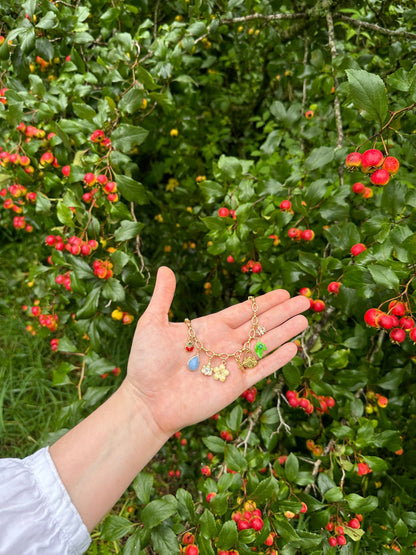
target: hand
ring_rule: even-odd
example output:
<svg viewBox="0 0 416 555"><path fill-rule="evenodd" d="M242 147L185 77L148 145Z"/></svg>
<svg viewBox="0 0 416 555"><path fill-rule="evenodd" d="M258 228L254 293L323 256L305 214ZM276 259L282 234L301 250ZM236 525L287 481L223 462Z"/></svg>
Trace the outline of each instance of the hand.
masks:
<svg viewBox="0 0 416 555"><path fill-rule="evenodd" d="M233 358L228 359L227 364L230 373L225 382L216 381L212 376L203 376L199 370L193 372L188 369L187 362L196 352L189 353L185 350L188 334L186 323L171 323L168 319L168 314L173 298L176 284L174 274L169 268L161 267L158 272L154 293L147 309L137 324L129 359L127 376L123 385L129 386L139 401L145 404L154 422L163 435L169 436L177 430L208 418L232 402L246 389L286 364L297 354L297 346L289 341L307 327L307 319L299 314L309 308L309 301L303 296L291 298L286 290L276 290L256 298L259 323L267 329L261 340L268 348L265 355L254 368L242 372ZM232 353L240 349L248 337L253 314L251 301L247 301L213 314L191 321L196 336L206 348L218 353ZM200 367L207 358L202 353ZM213 364L218 364L220 359L215 359Z"/></svg>

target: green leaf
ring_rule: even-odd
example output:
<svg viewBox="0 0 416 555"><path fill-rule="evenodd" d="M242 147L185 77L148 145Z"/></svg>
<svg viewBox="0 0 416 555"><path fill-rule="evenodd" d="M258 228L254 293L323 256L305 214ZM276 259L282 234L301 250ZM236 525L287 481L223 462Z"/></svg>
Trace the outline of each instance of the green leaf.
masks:
<svg viewBox="0 0 416 555"><path fill-rule="evenodd" d="M141 530L137 529L128 539L125 544L123 550L123 555L140 555L141 551L141 540L140 538L141 534Z"/></svg>
<svg viewBox="0 0 416 555"><path fill-rule="evenodd" d="M237 432L241 424L243 417L243 410L241 406L237 404L227 416L226 419L226 425L231 431L236 432Z"/></svg>
<svg viewBox="0 0 416 555"><path fill-rule="evenodd" d="M134 529L134 525L129 520L124 517L116 515L109 515L104 521L101 528L101 532L100 539L107 541L115 541L130 533Z"/></svg>
<svg viewBox="0 0 416 555"><path fill-rule="evenodd" d="M151 537L153 545L155 552L159 555L176 555L180 553L180 550L177 537L176 535L170 527L161 525L151 531Z"/></svg>
<svg viewBox="0 0 416 555"><path fill-rule="evenodd" d="M123 112L128 112L126 113L132 114L138 111L142 107L145 96L143 90L137 87L134 87L129 90L126 93L121 99L118 104L119 109Z"/></svg>
<svg viewBox="0 0 416 555"><path fill-rule="evenodd" d="M282 538L288 542L293 541L299 539L298 534L288 521L279 516L274 519L274 523L276 531Z"/></svg>
<svg viewBox="0 0 416 555"><path fill-rule="evenodd" d="M55 13L51 11L48 11L39 21L36 25L37 28L44 29L51 29L55 27L56 27L57 23L58 23L57 18Z"/></svg>
<svg viewBox="0 0 416 555"><path fill-rule="evenodd" d="M71 256L71 264L77 276L80 280L89 279L94 278L94 273L92 269L86 261L76 256Z"/></svg>
<svg viewBox="0 0 416 555"><path fill-rule="evenodd" d="M384 287L388 289L398 290L400 283L399 279L392 269L387 266L384 266L380 264L372 264L367 267L375 283Z"/></svg>
<svg viewBox="0 0 416 555"><path fill-rule="evenodd" d="M115 149L120 151L124 153L129 153L134 147L139 145L143 143L146 139L149 132L145 129L141 127L128 124L121 124L114 130L111 136L112 145Z"/></svg>
<svg viewBox="0 0 416 555"><path fill-rule="evenodd" d="M76 314L78 319L89 318L93 316L97 313L98 304L101 292L101 287L96 287L90 291L85 299L84 299L81 307Z"/></svg>
<svg viewBox="0 0 416 555"><path fill-rule="evenodd" d="M394 528L394 532L395 536L399 537L404 538L408 536L409 532L408 528L404 521L401 518L395 523Z"/></svg>
<svg viewBox="0 0 416 555"><path fill-rule="evenodd" d="M392 180L384 187L381 199L381 206L382 210L389 214L393 216L400 214L403 209L405 205L406 199L407 189L406 185L394 180Z"/></svg>
<svg viewBox="0 0 416 555"><path fill-rule="evenodd" d="M119 280L115 278L110 278L106 280L106 281L104 286L102 290L103 297L110 300L114 302L120 302L124 301L126 296L125 291Z"/></svg>
<svg viewBox="0 0 416 555"><path fill-rule="evenodd" d="M357 513L362 513L371 512L377 508L378 504L378 499L373 496L369 496L364 498L357 494L352 493L348 495L344 498L348 505L351 510Z"/></svg>
<svg viewBox="0 0 416 555"><path fill-rule="evenodd" d="M223 515L227 512L228 508L228 501L229 493L220 493L213 497L209 503L211 509L214 514L219 515Z"/></svg>
<svg viewBox="0 0 416 555"><path fill-rule="evenodd" d="M238 540L238 532L236 523L233 519L225 522L222 527L218 535L218 539L216 542L216 547L221 550L226 550L230 549L235 546Z"/></svg>
<svg viewBox="0 0 416 555"><path fill-rule="evenodd" d="M141 521L146 528L153 528L157 526L162 522L174 514L177 510L178 502L173 495L167 495L162 498L151 501L141 512Z"/></svg>
<svg viewBox="0 0 416 555"><path fill-rule="evenodd" d="M263 503L267 501L271 501L278 496L279 492L279 484L277 480L272 476L263 480L257 485L255 489L250 495L250 499L252 499L259 504Z"/></svg>
<svg viewBox="0 0 416 555"><path fill-rule="evenodd" d="M151 474L141 471L134 480L132 485L138 499L142 504L148 504L150 500L151 491L153 486L153 477Z"/></svg>
<svg viewBox="0 0 416 555"><path fill-rule="evenodd" d="M136 73L139 80L144 85L146 89L152 91L157 89L161 87L157 84L155 82L152 75L145 69L144 68L142 64L140 64L136 69Z"/></svg>
<svg viewBox="0 0 416 555"><path fill-rule="evenodd" d="M90 106L85 103L75 103L75 101L72 105L73 109L75 113L80 119L85 120L92 121L96 114L95 110Z"/></svg>
<svg viewBox="0 0 416 555"><path fill-rule="evenodd" d="M199 520L199 531L201 535L207 539L212 539L217 537L217 527L214 515L206 508Z"/></svg>
<svg viewBox="0 0 416 555"><path fill-rule="evenodd" d="M311 153L305 161L305 165L306 169L310 172L322 167L328 164L334 160L334 148L329 147L325 146L322 146L317 148L313 149Z"/></svg>
<svg viewBox="0 0 416 555"><path fill-rule="evenodd" d="M59 339L58 347L58 351L61 352L66 352L73 353L78 352L78 348L76 347L74 343L65 336L64 336Z"/></svg>
<svg viewBox="0 0 416 555"><path fill-rule="evenodd" d="M369 120L375 120L382 124L387 113L388 107L388 101L384 83L379 76L368 72L364 70L358 70L350 69L346 71L350 89L350 95L355 106L360 112L363 117Z"/></svg>
<svg viewBox="0 0 416 555"><path fill-rule="evenodd" d="M187 521L191 524L196 524L196 517L195 506L191 494L187 491L182 488L179 488L176 493L176 497L179 503L178 506L178 511L181 517Z"/></svg>
<svg viewBox="0 0 416 555"><path fill-rule="evenodd" d="M343 493L341 488L339 487L332 487L326 491L324 495L325 499L329 502L337 502L342 501L343 497Z"/></svg>
<svg viewBox="0 0 416 555"><path fill-rule="evenodd" d="M60 222L65 225L72 228L74 227L73 217L73 213L69 207L65 205L62 201L59 201L57 205L57 216Z"/></svg>
<svg viewBox="0 0 416 555"><path fill-rule="evenodd" d="M308 207L312 207L313 206L323 199L327 191L328 187L328 181L325 179L321 179L311 183L308 188L305 195L305 201Z"/></svg>
<svg viewBox="0 0 416 555"><path fill-rule="evenodd" d="M230 444L226 444L224 451L225 455L224 459L226 464L228 468L235 471L242 472L247 469L248 464L246 459L238 448Z"/></svg>
<svg viewBox="0 0 416 555"><path fill-rule="evenodd" d="M286 477L289 482L296 482L296 479L298 475L299 469L299 462L296 456L292 453L290 453L286 461L285 466L285 473Z"/></svg>
<svg viewBox="0 0 416 555"><path fill-rule="evenodd" d="M120 222L120 226L115 232L114 236L116 241L126 241L136 237L144 227L143 223L128 221L129 220L124 220Z"/></svg>
<svg viewBox="0 0 416 555"><path fill-rule="evenodd" d="M224 453L224 451L226 443L223 439L217 436L209 436L207 437L203 437L202 440L205 446L211 451L215 453Z"/></svg>
<svg viewBox="0 0 416 555"><path fill-rule="evenodd" d="M140 205L146 204L149 202L147 193L143 185L139 182L127 176L120 175L116 175L116 181L118 189L123 197L130 202L134 202Z"/></svg>

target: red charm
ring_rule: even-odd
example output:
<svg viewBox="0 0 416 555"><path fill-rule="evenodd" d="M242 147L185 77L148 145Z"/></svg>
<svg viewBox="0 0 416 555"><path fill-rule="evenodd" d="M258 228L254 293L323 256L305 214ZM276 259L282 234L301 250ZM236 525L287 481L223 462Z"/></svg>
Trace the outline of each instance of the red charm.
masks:
<svg viewBox="0 0 416 555"><path fill-rule="evenodd" d="M193 351L194 347L193 343L189 341L186 345L185 347L186 351L190 352Z"/></svg>

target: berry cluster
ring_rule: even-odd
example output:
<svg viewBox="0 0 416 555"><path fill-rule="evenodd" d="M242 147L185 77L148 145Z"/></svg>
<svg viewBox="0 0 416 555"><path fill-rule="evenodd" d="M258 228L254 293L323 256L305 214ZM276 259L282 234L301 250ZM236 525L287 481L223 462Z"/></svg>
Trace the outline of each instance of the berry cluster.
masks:
<svg viewBox="0 0 416 555"><path fill-rule="evenodd" d="M53 351L57 351L59 346L59 340L58 338L54 338L50 340L50 344L52 352Z"/></svg>
<svg viewBox="0 0 416 555"><path fill-rule="evenodd" d="M300 398L298 391L288 390L286 393L286 397L289 405L294 408L302 408L306 414L311 414L315 410L319 413L328 413L330 408L335 407L335 400L330 396L317 395L312 389L305 389L303 394ZM313 404L310 399L316 400Z"/></svg>
<svg viewBox="0 0 416 555"><path fill-rule="evenodd" d="M224 430L220 432L220 436L223 440L227 441L231 441L233 440L233 436L231 432L228 430Z"/></svg>
<svg viewBox="0 0 416 555"><path fill-rule="evenodd" d="M262 270L262 266L260 262L256 262L252 260L250 260L240 268L243 273L250 273L248 272L256 273L260 273Z"/></svg>
<svg viewBox="0 0 416 555"><path fill-rule="evenodd" d="M86 256L90 255L90 254L99 247L97 240L84 240L76 236L72 236L68 238L67 242L59 235L48 235L45 240L45 243L49 246L54 247L58 251L63 251L65 250L73 255L78 256L76 255Z"/></svg>
<svg viewBox="0 0 416 555"><path fill-rule="evenodd" d="M299 294L308 298L310 303L310 308L315 312L322 312L325 310L326 306L324 301L320 299L312 299L312 292L310 288L306 287L302 287L299 291Z"/></svg>
<svg viewBox="0 0 416 555"><path fill-rule="evenodd" d="M249 403L253 403L255 401L257 393L257 390L255 386L249 388L242 393L241 397L246 399Z"/></svg>
<svg viewBox="0 0 416 555"><path fill-rule="evenodd" d="M131 324L134 320L134 316L126 311L122 311L118 306L116 309L112 311L111 316L114 320L121 321L122 321L123 324L127 325Z"/></svg>
<svg viewBox="0 0 416 555"><path fill-rule="evenodd" d="M8 89L5 87L0 89L0 103L4 104L2 105L7 105L7 98L5 97L5 93L6 93ZM4 40L4 37L2 36L0 36L0 45L3 44ZM1 40L2 38L3 40Z"/></svg>
<svg viewBox="0 0 416 555"><path fill-rule="evenodd" d="M72 291L71 286L71 280L70 271L68 271L64 274L58 274L55 278L55 280L56 284L61 285L68 291Z"/></svg>
<svg viewBox="0 0 416 555"><path fill-rule="evenodd" d="M119 376L121 372L121 368L117 366L111 370L111 374L112 374L115 376ZM100 378L104 379L108 377L109 376L109 372L106 372L102 374L101 373Z"/></svg>
<svg viewBox="0 0 416 555"><path fill-rule="evenodd" d="M39 301L35 301L34 307L33 305L30 310L30 315L37 318L41 327L45 327L52 331L56 331L58 324L58 314L46 314L42 313L42 309L39 305ZM28 307L23 307L26 308Z"/></svg>
<svg viewBox="0 0 416 555"><path fill-rule="evenodd" d="M99 192L101 190L98 188L94 188L94 185L99 184L102 191L110 202L115 202L118 200L117 187L116 183L113 181L109 181L106 175L102 174L95 175L94 173L89 172L84 175L84 180L85 186L93 188L91 189L93 190L85 192L82 197L85 203L91 203Z"/></svg>
<svg viewBox="0 0 416 555"><path fill-rule="evenodd" d="M353 529L359 529L363 518L361 514L354 514L356 515L347 522L345 522L339 517L336 518L332 515L331 519L325 527L327 531L335 533L333 536L329 537L328 542L331 547L341 547L346 545L347 541L345 535L344 526Z"/></svg>
<svg viewBox="0 0 416 555"><path fill-rule="evenodd" d="M256 503L253 501L248 501L244 503L243 510L233 512L232 518L236 523L239 531L243 530L252 529L257 532L262 530L264 524L262 516L262 512L256 507Z"/></svg>
<svg viewBox="0 0 416 555"><path fill-rule="evenodd" d="M390 332L389 335L391 341L396 344L404 343L407 331L411 340L416 343L416 331L415 322L407 303L396 300L392 300L388 306L388 311L385 312L377 308L371 308L367 310L364 316L365 323L370 327L386 330Z"/></svg>
<svg viewBox="0 0 416 555"><path fill-rule="evenodd" d="M223 218L231 216L234 219L236 219L236 211L232 209L228 209L227 207L220 207L218 211L218 216Z"/></svg>
<svg viewBox="0 0 416 555"><path fill-rule="evenodd" d="M112 272L113 264L109 261L105 261L98 259L93 262L93 264L94 274L100 279L108 279L112 277L113 275L113 270Z"/></svg>
<svg viewBox="0 0 416 555"><path fill-rule="evenodd" d="M97 143L102 146L106 148L111 148L111 142L110 138L106 137L105 133L101 129L97 129L90 135L90 139L93 143Z"/></svg>
<svg viewBox="0 0 416 555"><path fill-rule="evenodd" d="M346 164L347 168L352 170L359 169L365 174L370 174L370 180L373 185L378 186L384 186L389 182L390 178L396 174L400 166L399 162L395 157L391 156L384 157L383 153L377 149L370 149L361 154L358 152L353 152L347 155L346 160ZM365 185L361 183L356 183L353 187L354 192L368 198L372 196L366 189Z"/></svg>
<svg viewBox="0 0 416 555"><path fill-rule="evenodd" d="M314 231L310 229L307 229L303 230L299 228L293 227L288 230L288 237L293 240L296 241L301 241L299 240L307 241L311 241L314 239L315 235Z"/></svg>
<svg viewBox="0 0 416 555"><path fill-rule="evenodd" d="M368 391L366 395L367 400L367 404L365 409L367 414L371 414L378 411L378 408L386 408L388 404L388 398L380 394L373 391Z"/></svg>

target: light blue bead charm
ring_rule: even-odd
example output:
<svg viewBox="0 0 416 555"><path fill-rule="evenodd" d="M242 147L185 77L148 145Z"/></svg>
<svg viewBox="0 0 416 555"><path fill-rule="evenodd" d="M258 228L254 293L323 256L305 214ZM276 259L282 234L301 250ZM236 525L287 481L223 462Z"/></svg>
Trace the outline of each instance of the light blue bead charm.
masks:
<svg viewBox="0 0 416 555"><path fill-rule="evenodd" d="M187 364L189 369L192 371L194 371L198 369L199 365L199 357L197 354L190 359L189 360Z"/></svg>

